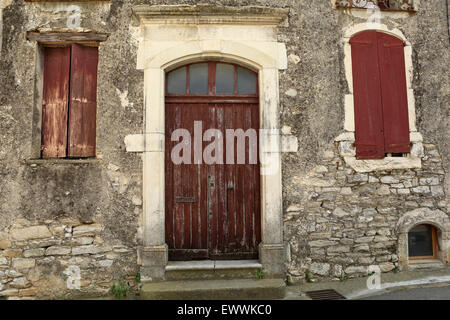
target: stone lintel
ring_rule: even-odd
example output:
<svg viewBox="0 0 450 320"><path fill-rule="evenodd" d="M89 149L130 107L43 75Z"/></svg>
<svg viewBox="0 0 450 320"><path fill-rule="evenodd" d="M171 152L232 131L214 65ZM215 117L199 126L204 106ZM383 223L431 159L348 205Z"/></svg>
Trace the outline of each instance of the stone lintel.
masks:
<svg viewBox="0 0 450 320"><path fill-rule="evenodd" d="M240 7L213 5L209 4L199 4L197 5L137 5L133 7L134 14L138 16L141 21L146 24L242 24L265 25L278 25L287 18L289 11L287 8L270 8L258 6L244 6Z"/></svg>
<svg viewBox="0 0 450 320"><path fill-rule="evenodd" d="M42 43L70 43L74 42L87 43L96 43L106 41L108 38L109 34L105 33L93 32L62 32L52 31L48 32L28 31L27 34L27 39L30 41L36 41Z"/></svg>

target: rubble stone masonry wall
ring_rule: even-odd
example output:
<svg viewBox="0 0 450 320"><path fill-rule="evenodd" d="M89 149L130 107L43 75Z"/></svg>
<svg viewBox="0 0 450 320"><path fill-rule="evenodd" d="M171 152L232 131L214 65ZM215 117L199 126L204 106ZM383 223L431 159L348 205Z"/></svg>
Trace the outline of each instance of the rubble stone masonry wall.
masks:
<svg viewBox="0 0 450 320"><path fill-rule="evenodd" d="M348 166L339 154L338 143L321 153L322 161L304 177L291 176L292 182L301 185L306 191L298 203L292 203L286 208L285 221L285 238L288 243L288 271L293 281L305 279L305 270L309 269L314 277L324 277L338 279L357 276L367 275L369 266L378 266L383 273L396 269L402 269L407 265L399 263L399 258L407 259L399 249L399 234L403 231L399 222L407 212L426 212L421 218L410 225L408 229L419 222L432 223L443 229L441 232L448 233L447 216L449 205L445 198L443 185L444 175L441 156L435 145L425 143L421 169L401 169L361 173L356 172ZM444 216L443 224L437 217ZM441 237L446 240L448 236L444 233Z"/></svg>

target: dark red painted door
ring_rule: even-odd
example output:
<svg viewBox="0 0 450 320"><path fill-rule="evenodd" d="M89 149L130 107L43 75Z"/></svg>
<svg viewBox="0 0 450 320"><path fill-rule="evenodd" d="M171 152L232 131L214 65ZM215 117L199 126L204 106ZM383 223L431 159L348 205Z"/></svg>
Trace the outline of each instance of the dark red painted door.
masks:
<svg viewBox="0 0 450 320"><path fill-rule="evenodd" d="M222 81L216 74L216 63L208 63L205 89L193 87L198 76L195 72L195 65L188 66L182 73L180 79L186 78L186 92L170 93L176 90L168 74L168 91L166 95L165 130L166 134L165 153L166 240L169 246L169 259L174 260L209 259L257 259L257 248L260 241L260 186L258 157L252 157L258 145L259 111L256 84L257 75L246 80L255 81L254 88L246 88L245 94L238 92L238 77L237 66L233 66L235 74L228 77L234 82L228 85L230 93L220 95L216 94L215 80ZM231 134L236 128L248 133L255 132L256 136L246 138L244 150L241 142ZM187 142L189 148L174 154L183 156L184 162L174 161L173 149L181 143ZM185 129L183 138L173 134L176 129ZM189 94L190 88L194 91L200 91L200 94ZM217 142L215 150L210 149L213 142ZM189 156L183 153L189 149ZM213 131L214 137L207 135ZM212 160L204 154L213 156ZM219 89L227 90L219 85ZM242 162L242 155L246 158Z"/></svg>

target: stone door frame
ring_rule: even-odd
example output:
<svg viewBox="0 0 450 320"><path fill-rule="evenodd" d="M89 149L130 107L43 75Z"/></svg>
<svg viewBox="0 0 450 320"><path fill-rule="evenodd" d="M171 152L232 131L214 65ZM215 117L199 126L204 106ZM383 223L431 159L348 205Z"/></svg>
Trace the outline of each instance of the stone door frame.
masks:
<svg viewBox="0 0 450 320"><path fill-rule="evenodd" d="M287 9L264 9L260 7L227 7L206 5L188 6L152 6L142 5L134 7L134 13L139 17L142 36L138 52L138 69L144 70L144 134L127 136L125 140L127 151L143 152L143 196L142 245L138 251L138 262L141 266L141 275L144 280L164 279L165 270L168 260L168 248L165 242L165 173L164 169L165 125L165 104L164 97L165 73L181 65L197 61L213 60L226 61L246 66L258 72L259 79L260 115L260 129L269 129L260 143L262 170L266 169L263 164L270 160L272 170L266 174L261 174L261 215L262 241L259 247L259 260L267 274L273 276L283 276L285 267L285 247L283 241L282 183L281 170L281 136L279 132L280 126L278 70L287 68L286 48L283 43L278 43L276 39L276 27L287 18Z"/></svg>

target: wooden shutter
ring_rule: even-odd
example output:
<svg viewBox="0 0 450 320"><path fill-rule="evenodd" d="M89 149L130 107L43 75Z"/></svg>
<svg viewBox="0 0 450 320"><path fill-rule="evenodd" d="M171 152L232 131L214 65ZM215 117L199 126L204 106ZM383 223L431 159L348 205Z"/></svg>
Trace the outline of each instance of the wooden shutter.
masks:
<svg viewBox="0 0 450 320"><path fill-rule="evenodd" d="M42 120L42 158L58 158L66 156L67 136L67 117L68 103L69 83L70 61L70 47L62 48L51 48L47 47L45 50L44 64Z"/></svg>
<svg viewBox="0 0 450 320"><path fill-rule="evenodd" d="M377 50L377 36L376 31L366 31L357 34L350 40L352 56L352 66L353 78L354 100L355 126L355 135L356 157L362 159L376 159L383 158L385 154L384 147L382 106L378 59Z"/></svg>
<svg viewBox="0 0 450 320"><path fill-rule="evenodd" d="M378 39L378 50L380 70L383 113L383 120L385 144L385 152L390 153L406 153L410 152L409 124L407 98L406 76L404 54L404 42L396 37L383 33L377 33Z"/></svg>
<svg viewBox="0 0 450 320"><path fill-rule="evenodd" d="M68 137L69 144L68 151L68 157L86 157L95 156L96 136L96 100L97 78L98 51L97 47L90 47L72 44L71 61L70 86L69 118L68 125L69 128Z"/></svg>

